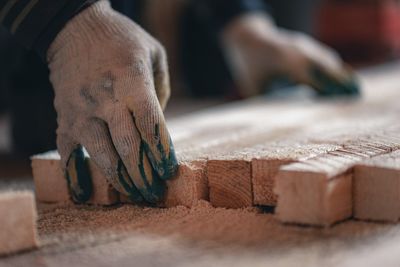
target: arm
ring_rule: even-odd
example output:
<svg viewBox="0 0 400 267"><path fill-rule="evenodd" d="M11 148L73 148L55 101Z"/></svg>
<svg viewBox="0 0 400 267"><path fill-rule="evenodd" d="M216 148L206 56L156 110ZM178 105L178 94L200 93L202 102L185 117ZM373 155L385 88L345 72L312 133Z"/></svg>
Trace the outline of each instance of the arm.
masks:
<svg viewBox="0 0 400 267"><path fill-rule="evenodd" d="M0 23L6 27L15 37L19 42L29 49L33 49L38 52L42 59L45 59L47 50L56 36L70 19L83 10L93 4L97 0L28 0L21 1L11 0L0 0Z"/></svg>

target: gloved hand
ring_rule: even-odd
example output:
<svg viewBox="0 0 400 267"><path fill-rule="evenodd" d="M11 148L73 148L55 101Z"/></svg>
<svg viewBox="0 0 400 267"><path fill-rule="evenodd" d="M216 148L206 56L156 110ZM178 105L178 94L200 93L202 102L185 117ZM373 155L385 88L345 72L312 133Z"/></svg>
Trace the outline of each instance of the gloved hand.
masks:
<svg viewBox="0 0 400 267"><path fill-rule="evenodd" d="M261 93L266 82L278 77L285 77L292 81L309 85L322 95L357 95L359 91L356 79L350 68L346 66L337 54L331 49L304 34L278 29L268 15L261 13L254 13L240 16L228 24L222 32L221 39L229 63L234 76L240 88L240 93L244 98Z"/></svg>
<svg viewBox="0 0 400 267"><path fill-rule="evenodd" d="M57 144L73 200L77 202L85 202L90 198L91 190L90 174L85 163L85 157L82 150L83 146L111 184L121 193L127 195L134 201L156 203L162 198L164 191L164 180L172 177L177 169L177 161L163 115L163 111L170 94L168 70L166 56L163 47L140 27L132 21L111 9L109 2L102 0L90 6L74 17L61 31L51 45L47 53L51 81L55 91L55 107L58 115Z"/></svg>

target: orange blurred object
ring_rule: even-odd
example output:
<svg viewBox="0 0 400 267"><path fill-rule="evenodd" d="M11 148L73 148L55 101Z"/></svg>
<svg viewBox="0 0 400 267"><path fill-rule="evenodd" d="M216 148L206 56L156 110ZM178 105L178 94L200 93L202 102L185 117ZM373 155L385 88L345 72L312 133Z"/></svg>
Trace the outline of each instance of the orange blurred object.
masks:
<svg viewBox="0 0 400 267"><path fill-rule="evenodd" d="M317 34L319 39L337 50L346 61L355 65L363 65L382 62L400 57L400 1L396 0L328 0L323 2L319 13Z"/></svg>

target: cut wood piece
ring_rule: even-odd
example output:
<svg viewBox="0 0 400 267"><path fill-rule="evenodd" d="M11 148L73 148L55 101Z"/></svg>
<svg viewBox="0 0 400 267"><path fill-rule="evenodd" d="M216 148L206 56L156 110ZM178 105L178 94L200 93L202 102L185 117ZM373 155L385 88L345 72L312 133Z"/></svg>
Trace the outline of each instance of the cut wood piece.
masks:
<svg viewBox="0 0 400 267"><path fill-rule="evenodd" d="M6 192L0 194L0 255L15 253L21 251L32 249L38 246L36 225L37 215L33 193L28 191L23 191L19 192Z"/></svg>
<svg viewBox="0 0 400 267"><path fill-rule="evenodd" d="M253 205L252 196L251 173L251 162L248 160L209 160L207 163L207 173L210 192L210 201L214 207L237 208L248 207Z"/></svg>
<svg viewBox="0 0 400 267"><path fill-rule="evenodd" d="M67 184L66 180L60 166L60 159L59 155L56 151L53 151L38 155L32 157L32 165L34 181L35 185L36 197L38 201L47 202L66 202L70 201ZM104 205L111 205L117 203L119 200L119 193L111 187L97 166L93 162L89 161L88 165L91 174L93 187L93 192L91 197L87 203L89 204Z"/></svg>
<svg viewBox="0 0 400 267"><path fill-rule="evenodd" d="M208 183L206 173L206 161L195 161L191 162L180 162L178 172L175 178L167 181L167 191L164 203L165 207L171 207L181 205L191 207L196 204L200 200L209 200L209 196Z"/></svg>
<svg viewBox="0 0 400 267"><path fill-rule="evenodd" d="M252 159L252 173L253 195L253 201L255 205L270 206L275 206L277 201L276 196L273 191L275 177L278 172L280 167L294 162L290 159L286 160L278 160L256 159Z"/></svg>
<svg viewBox="0 0 400 267"><path fill-rule="evenodd" d="M90 160L88 164L92 179L93 189L92 195L87 203L97 205L111 205L115 204L119 202L119 194L109 183L106 178L102 173L100 169Z"/></svg>
<svg viewBox="0 0 400 267"><path fill-rule="evenodd" d="M400 220L400 150L394 152L372 158L357 164L354 169L354 217L358 219L380 221L387 221L394 222Z"/></svg>
<svg viewBox="0 0 400 267"><path fill-rule="evenodd" d="M247 152L252 158L252 180L254 200L254 205L275 206L276 204L276 196L273 191L276 176L281 166L314 157L339 148L339 146L331 144L311 144L299 142L295 143L287 141L276 144L274 143L256 146Z"/></svg>
<svg viewBox="0 0 400 267"><path fill-rule="evenodd" d="M281 222L323 226L328 226L332 224L346 219L352 216L352 174L351 170L353 166L364 159L388 152L390 152L369 143L356 143L346 145L342 148L314 158L285 166L281 168L276 178L276 183L275 192L278 196L278 200L276 212L278 218Z"/></svg>
<svg viewBox="0 0 400 267"><path fill-rule="evenodd" d="M36 199L41 202L46 202L50 203L55 202L69 202L70 198L67 185L67 181L65 178L60 166L60 158L58 153L54 151L51 151L46 153L34 156L31 159L31 163L35 187Z"/></svg>
<svg viewBox="0 0 400 267"><path fill-rule="evenodd" d="M339 148L339 146L330 144L311 144L292 141L270 142L249 147L242 148L236 151L227 152L222 149L221 155L212 155L207 164L207 174L210 190L210 200L213 205L217 207L236 208L246 207L254 205L265 205L274 206L276 203L276 197L273 191L274 178L280 166L303 159L310 158Z"/></svg>

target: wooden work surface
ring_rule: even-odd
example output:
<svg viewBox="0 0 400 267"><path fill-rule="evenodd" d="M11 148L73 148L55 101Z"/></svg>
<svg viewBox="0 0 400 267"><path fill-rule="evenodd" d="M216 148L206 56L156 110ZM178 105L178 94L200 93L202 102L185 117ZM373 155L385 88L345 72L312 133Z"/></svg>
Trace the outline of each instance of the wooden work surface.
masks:
<svg viewBox="0 0 400 267"><path fill-rule="evenodd" d="M206 201L201 201L192 208L178 207L167 209L144 208L131 205L121 205L109 207L58 205L38 204L39 219L38 223L41 249L0 259L0 266L152 266L362 266L400 266L400 224L381 224L357 221L348 221L329 228L316 228L284 225L278 222L272 213L264 212L256 208L235 209L213 208ZM182 154L186 149L190 150L192 140L184 137L191 135L190 131L203 124L207 126L209 122L201 121L201 117L210 112L217 112L216 119L223 121L223 111L242 106L245 111L238 114L238 118L251 113L252 103L259 103L265 101L266 112L275 112L273 125L282 131L275 134L272 127L270 134L272 140L283 134L285 129L303 128L305 119L322 114L315 114L315 106L328 105L330 112L341 113L351 121L356 115L351 113L352 103L337 104L337 112L334 108L337 102L321 102L315 99L274 101L257 99L210 110L171 120L172 134L177 143L177 151ZM394 65L362 72L362 79L366 89L362 103L367 111L370 106L373 111L373 100L377 98L399 99L400 89L400 65ZM372 129L381 123L383 125L400 115L391 113L383 114L378 118L366 113L363 120L354 120L354 129ZM0 190L20 188L32 188L31 178L5 181L0 182ZM297 117L283 120L278 111L284 114L291 109L299 112ZM236 123L236 128L239 132L256 118L244 118L245 124ZM209 139L206 127L199 134L199 139ZM317 137L323 139L320 129L316 126ZM340 128L342 124L332 121L332 127ZM216 136L211 144L214 145L222 140ZM215 123L212 127L221 127L222 124Z"/></svg>

